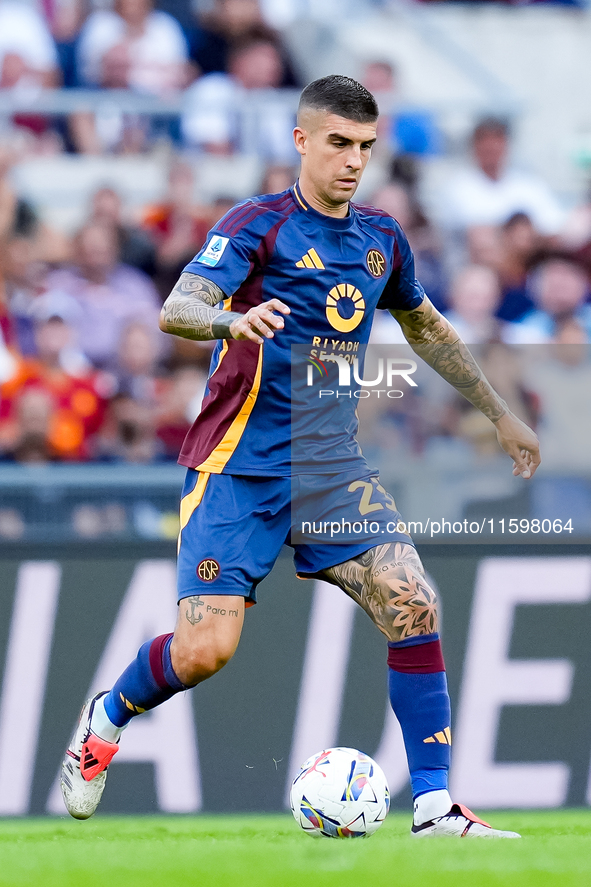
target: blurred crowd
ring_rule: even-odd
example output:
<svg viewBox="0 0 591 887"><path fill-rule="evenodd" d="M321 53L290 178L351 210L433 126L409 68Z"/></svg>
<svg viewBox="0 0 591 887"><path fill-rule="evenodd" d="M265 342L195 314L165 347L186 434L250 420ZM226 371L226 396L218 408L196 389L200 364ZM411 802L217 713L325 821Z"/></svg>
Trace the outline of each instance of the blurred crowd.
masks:
<svg viewBox="0 0 591 887"><path fill-rule="evenodd" d="M141 95L170 100L184 93L185 109L179 121L164 117L150 119L109 107L106 112L77 111L59 118L23 113L14 115L13 122L28 132L34 149L44 154L63 150L74 153L95 154L110 150L137 152L162 136L180 145L222 153L232 152L239 139L236 120L245 91L256 89L284 89L301 85L285 43L257 0L212 0L202 11L189 0L53 0L0 0L0 89L22 100L47 88L126 89ZM268 106L259 120L262 143L271 140L271 151L291 153L273 108Z"/></svg>
<svg viewBox="0 0 591 887"><path fill-rule="evenodd" d="M202 204L195 200L194 170L201 152L229 155L239 151L234 117L245 91L302 86L285 42L259 0L211 0L200 14L189 2L128 0L92 4L79 0L44 0L38 4L0 0L0 90L26 91L51 87L124 88L163 98L188 89L185 115L164 125L171 148L167 192L159 202L132 211L116 188L105 183L93 192L83 225L71 236L50 226L15 187L11 169L22 159L9 135L26 131L29 152L140 153L162 134L162 120L123 114L108 123L87 111L64 117L13 114L0 141L0 460L17 462L84 461L151 463L176 459L183 437L200 409L212 346L166 336L158 330L158 311L183 268L204 243L208 230L232 206L229 197ZM385 173L370 202L400 220L415 254L417 274L434 304L446 313L464 340L477 347L488 374L508 403L535 426L543 430L551 400L555 406L565 399L547 378L572 378L579 393L589 382L587 345L591 338L591 195L581 195L580 205L567 212L545 182L511 163L511 130L506 120L490 117L474 121L463 167L448 180L427 213L421 199L424 158L446 151L432 116L415 110L388 113L380 121L379 161ZM422 413L413 398L389 402L376 419L376 440L402 439L418 453L443 440L461 440L480 453L491 449L491 430L450 391L446 396L437 392ZM290 187L298 174L289 140L293 119L270 98L264 103L256 129L267 165L257 191L272 194ZM377 59L364 65L364 85L384 97L396 93L396 73L390 63ZM540 358L544 367L556 361L555 373L523 371L514 345L566 347ZM401 342L399 327L386 312L379 312L373 331L373 343ZM580 427L586 427L589 397L584 397L575 411Z"/></svg>

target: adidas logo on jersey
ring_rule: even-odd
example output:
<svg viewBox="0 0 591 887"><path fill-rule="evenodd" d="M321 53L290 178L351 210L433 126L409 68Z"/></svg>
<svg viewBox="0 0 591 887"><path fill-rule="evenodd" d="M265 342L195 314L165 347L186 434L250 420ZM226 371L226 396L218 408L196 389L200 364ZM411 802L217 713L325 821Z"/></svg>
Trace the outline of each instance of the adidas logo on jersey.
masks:
<svg viewBox="0 0 591 887"><path fill-rule="evenodd" d="M436 743L450 745L450 747L452 743L451 736L451 731L449 727L446 727L444 731L439 731L423 740L423 743Z"/></svg>
<svg viewBox="0 0 591 887"><path fill-rule="evenodd" d="M324 270L325 266L314 248L310 248L306 254L296 263L296 268L307 268L311 269L314 268L318 270Z"/></svg>

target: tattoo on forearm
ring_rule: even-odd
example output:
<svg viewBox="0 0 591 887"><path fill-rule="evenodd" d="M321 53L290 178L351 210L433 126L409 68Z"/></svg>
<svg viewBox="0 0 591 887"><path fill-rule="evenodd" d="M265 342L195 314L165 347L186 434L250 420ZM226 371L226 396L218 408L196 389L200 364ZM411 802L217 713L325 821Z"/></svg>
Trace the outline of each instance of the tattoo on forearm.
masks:
<svg viewBox="0 0 591 887"><path fill-rule="evenodd" d="M419 356L493 422L501 418L507 411L507 405L493 389L467 347L461 340L452 326L426 298L417 310L409 312L396 311L392 312L401 325L405 337L413 349Z"/></svg>
<svg viewBox="0 0 591 887"><path fill-rule="evenodd" d="M353 559L323 571L328 580L339 586L365 610L376 625L389 640L395 642L411 637L437 632L437 605L435 593L426 581L421 563L414 547L406 543L393 542L375 547Z"/></svg>
<svg viewBox="0 0 591 887"><path fill-rule="evenodd" d="M195 596L191 596L185 599L189 606L185 611L185 617L190 624L195 625L199 623L203 618L203 614L198 611L198 608L204 606L204 601L202 601L199 595Z"/></svg>
<svg viewBox="0 0 591 887"><path fill-rule="evenodd" d="M231 337L229 328L233 320L241 316L239 313L220 310L216 306L225 299L225 294L217 285L203 277L188 272L184 272L164 304L161 313L161 326L167 333L198 341Z"/></svg>

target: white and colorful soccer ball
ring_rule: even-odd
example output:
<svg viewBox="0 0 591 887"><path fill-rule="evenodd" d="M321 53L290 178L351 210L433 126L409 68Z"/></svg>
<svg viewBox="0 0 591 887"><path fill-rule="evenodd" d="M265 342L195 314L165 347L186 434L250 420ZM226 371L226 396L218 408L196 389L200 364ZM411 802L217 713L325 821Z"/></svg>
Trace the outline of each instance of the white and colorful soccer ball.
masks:
<svg viewBox="0 0 591 887"><path fill-rule="evenodd" d="M290 794L290 804L294 817L303 830L311 835L339 838L366 837L376 832L388 813L390 800L388 785L384 773L371 757L355 749L338 747L324 750L306 760L293 782Z"/></svg>

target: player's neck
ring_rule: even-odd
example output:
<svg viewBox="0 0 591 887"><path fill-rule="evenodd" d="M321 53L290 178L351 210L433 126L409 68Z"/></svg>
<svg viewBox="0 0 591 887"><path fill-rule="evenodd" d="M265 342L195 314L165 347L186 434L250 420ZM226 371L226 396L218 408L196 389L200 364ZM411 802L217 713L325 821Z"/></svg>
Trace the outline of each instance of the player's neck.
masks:
<svg viewBox="0 0 591 887"><path fill-rule="evenodd" d="M342 204L335 204L328 201L316 192L313 186L300 176L298 181L299 189L305 201L316 211L324 215L337 218L346 218L349 212L349 201Z"/></svg>

